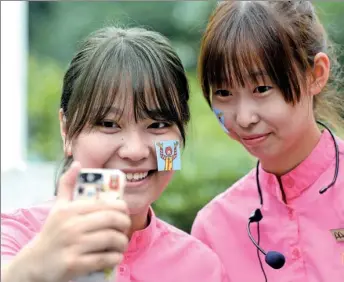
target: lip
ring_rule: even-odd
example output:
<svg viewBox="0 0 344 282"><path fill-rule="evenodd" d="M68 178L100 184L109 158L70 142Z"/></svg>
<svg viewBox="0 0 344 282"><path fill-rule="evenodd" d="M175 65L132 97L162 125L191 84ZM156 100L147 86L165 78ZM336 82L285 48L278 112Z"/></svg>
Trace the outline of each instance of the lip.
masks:
<svg viewBox="0 0 344 282"><path fill-rule="evenodd" d="M241 138L242 143L248 146L252 146L257 145L261 143L267 139L270 134L271 133L266 133L268 134L259 134L246 136Z"/></svg>
<svg viewBox="0 0 344 282"><path fill-rule="evenodd" d="M136 168L128 168L126 169L118 169L120 170L124 173L144 173L154 170L156 170L156 168L152 169L148 169L144 168L140 169L138 168L134 169Z"/></svg>
<svg viewBox="0 0 344 282"><path fill-rule="evenodd" d="M146 185L150 180L150 179L155 172L154 172L150 174L145 178L139 181L133 181L135 182L127 181L126 182L126 189L141 188L148 186Z"/></svg>
<svg viewBox="0 0 344 282"><path fill-rule="evenodd" d="M144 189L144 187L146 187L152 176L156 171L156 168L152 169L144 168L117 168L120 170L124 173L126 174L130 173L134 174L135 173L147 173L148 171L148 176L145 178L141 180L132 182L127 180L126 179L126 184L125 189Z"/></svg>

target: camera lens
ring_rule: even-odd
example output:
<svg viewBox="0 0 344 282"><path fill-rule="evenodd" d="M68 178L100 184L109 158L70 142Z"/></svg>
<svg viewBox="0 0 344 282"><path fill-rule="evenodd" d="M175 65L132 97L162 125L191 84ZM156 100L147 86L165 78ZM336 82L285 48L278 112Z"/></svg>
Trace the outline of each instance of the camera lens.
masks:
<svg viewBox="0 0 344 282"><path fill-rule="evenodd" d="M95 175L91 173L87 174L87 181L89 182L93 182L95 178Z"/></svg>

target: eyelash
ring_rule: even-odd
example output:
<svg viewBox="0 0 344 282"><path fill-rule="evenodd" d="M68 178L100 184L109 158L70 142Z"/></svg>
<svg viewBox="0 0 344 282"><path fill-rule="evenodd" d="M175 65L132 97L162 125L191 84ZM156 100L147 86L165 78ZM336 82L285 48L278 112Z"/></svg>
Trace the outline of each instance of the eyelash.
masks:
<svg viewBox="0 0 344 282"><path fill-rule="evenodd" d="M148 128L155 129L160 129L167 128L171 126L171 123L165 122L155 122L151 124ZM165 126L161 127L153 127L156 125L160 126L158 125L162 124Z"/></svg>
<svg viewBox="0 0 344 282"><path fill-rule="evenodd" d="M107 128L119 128L119 127L116 122L107 120L103 120L105 121L102 121L96 124L99 126ZM104 126L107 124L112 124L112 126ZM113 127L113 125L116 125L116 127Z"/></svg>
<svg viewBox="0 0 344 282"><path fill-rule="evenodd" d="M272 87L270 86L264 85L256 87L253 91L253 93L257 93L262 94L272 89ZM231 95L230 91L221 89L216 91L215 90L215 95L218 96L223 97L227 97Z"/></svg>
<svg viewBox="0 0 344 282"><path fill-rule="evenodd" d="M216 92L215 90L215 95L217 96L224 97L228 97L231 93L227 90L217 90Z"/></svg>
<svg viewBox="0 0 344 282"><path fill-rule="evenodd" d="M264 86L259 86L254 89L253 93L258 93L255 91L259 89L260 88L266 89L265 90L264 92L264 90L261 92L257 92L261 94L266 92L272 89L272 87L271 86L263 85Z"/></svg>
<svg viewBox="0 0 344 282"><path fill-rule="evenodd" d="M114 128L112 129L120 128L116 122L112 121L105 120L98 123L97 124L98 126L103 127L108 129L109 128ZM161 129L170 127L173 124L166 122L155 122L148 126L148 128L153 129ZM158 126L162 124L164 126L160 127ZM106 126L106 125L110 125L111 126Z"/></svg>

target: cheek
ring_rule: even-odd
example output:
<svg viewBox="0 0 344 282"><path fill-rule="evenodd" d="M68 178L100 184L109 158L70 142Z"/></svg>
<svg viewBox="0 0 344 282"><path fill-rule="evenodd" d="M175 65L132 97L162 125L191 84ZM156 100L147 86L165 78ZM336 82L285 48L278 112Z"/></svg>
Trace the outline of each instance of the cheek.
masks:
<svg viewBox="0 0 344 282"><path fill-rule="evenodd" d="M292 130L296 127L299 127L306 123L306 117L304 116L304 112L298 105L294 106L287 104L283 104L285 105L280 105L273 110L267 111L265 112L269 114L269 119L270 123L274 125L276 127L281 131L287 131L287 132Z"/></svg>
<svg viewBox="0 0 344 282"><path fill-rule="evenodd" d="M259 116L261 120L274 130L281 131L289 130L291 122L294 117L295 108L291 104L287 104L283 99L282 94L278 95L277 94L273 96L273 98L268 100L259 107Z"/></svg>
<svg viewBox="0 0 344 282"><path fill-rule="evenodd" d="M164 171L160 172L157 172L156 178L157 176L156 183L156 189L160 196L161 191L162 192L163 192L171 180L175 172L173 171Z"/></svg>
<svg viewBox="0 0 344 282"><path fill-rule="evenodd" d="M80 162L83 167L96 168L100 168L104 166L104 165L111 156L115 150L114 145L117 142L110 142L110 134L108 137L103 134L95 134L91 133L89 134L80 134L77 138L72 145L72 152L74 159Z"/></svg>
<svg viewBox="0 0 344 282"><path fill-rule="evenodd" d="M220 121L223 120L223 124L226 129L230 131L231 131L231 124L233 124L232 119L233 118L230 110L228 105L224 105L223 103L219 103L218 101L214 100L212 106L214 118L215 117L221 125L222 122ZM217 115L216 113L217 111Z"/></svg>

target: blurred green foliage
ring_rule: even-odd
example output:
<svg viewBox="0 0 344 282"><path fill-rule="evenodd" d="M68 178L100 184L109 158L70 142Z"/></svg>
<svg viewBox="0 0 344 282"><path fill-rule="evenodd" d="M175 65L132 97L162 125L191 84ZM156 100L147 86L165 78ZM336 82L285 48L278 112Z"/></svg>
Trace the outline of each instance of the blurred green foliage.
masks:
<svg viewBox="0 0 344 282"><path fill-rule="evenodd" d="M28 111L29 119L28 126L29 136L28 145L29 159L32 161L52 161L62 157L62 144L60 135L58 118L59 104L61 94L63 74L63 69L59 66L55 60L47 57L37 57L31 56L29 59L28 73L29 71L28 88Z"/></svg>
<svg viewBox="0 0 344 282"><path fill-rule="evenodd" d="M176 49L187 69L191 88L191 120L188 130L187 144L182 157L182 171L177 171L172 181L162 196L154 205L157 215L185 231L189 231L197 211L219 193L223 191L254 166L254 160L245 152L241 146L228 138L221 129L215 117L202 97L195 73L198 52L201 35L209 15L214 6L215 1L135 2L52 2L38 1L29 3L29 33L30 45L28 98L29 130L29 160L34 161L56 161L56 166L63 155L59 128L58 115L63 75L69 61L72 57L78 42L91 31L108 24L118 24L128 26L144 26L160 32L169 38ZM344 24L344 4L336 2L324 3L315 2L321 13L321 17L333 40L339 45L344 43L344 34L341 28Z"/></svg>

